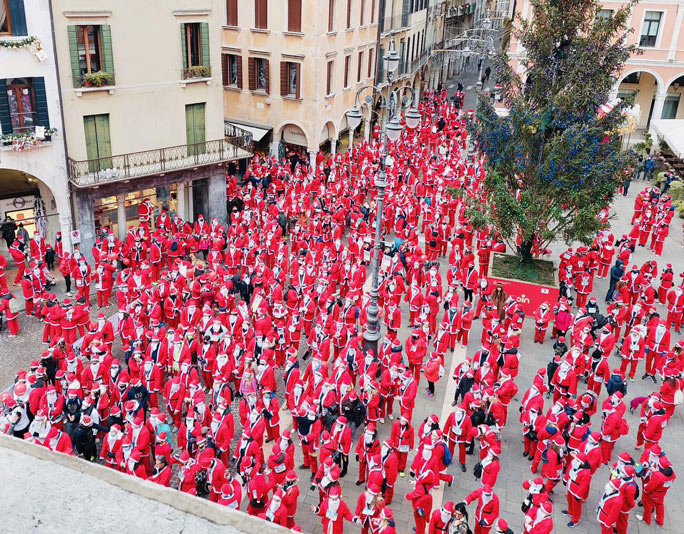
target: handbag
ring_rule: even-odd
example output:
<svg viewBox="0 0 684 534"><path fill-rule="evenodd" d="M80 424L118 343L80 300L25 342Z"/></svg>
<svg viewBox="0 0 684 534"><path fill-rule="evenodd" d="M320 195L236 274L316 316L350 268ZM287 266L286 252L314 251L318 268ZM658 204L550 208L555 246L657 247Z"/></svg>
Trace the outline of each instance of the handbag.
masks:
<svg viewBox="0 0 684 534"><path fill-rule="evenodd" d="M476 462L478 463L474 466L473 473L473 474L476 479L480 479L482 475L483 469L481 462Z"/></svg>
<svg viewBox="0 0 684 534"><path fill-rule="evenodd" d="M677 390L674 395L674 405L680 405L684 403L684 394L681 390Z"/></svg>

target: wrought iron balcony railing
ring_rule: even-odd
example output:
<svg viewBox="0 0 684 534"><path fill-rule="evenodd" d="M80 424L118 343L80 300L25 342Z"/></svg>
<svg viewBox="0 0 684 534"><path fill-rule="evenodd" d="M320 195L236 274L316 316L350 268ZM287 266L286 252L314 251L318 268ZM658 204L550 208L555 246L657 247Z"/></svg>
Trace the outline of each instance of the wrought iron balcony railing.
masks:
<svg viewBox="0 0 684 534"><path fill-rule="evenodd" d="M246 141L246 136L239 136L193 144L169 147L102 158L77 161L71 158L67 158L68 175L71 182L77 187L86 187L180 170L241 159L251 156L251 146Z"/></svg>

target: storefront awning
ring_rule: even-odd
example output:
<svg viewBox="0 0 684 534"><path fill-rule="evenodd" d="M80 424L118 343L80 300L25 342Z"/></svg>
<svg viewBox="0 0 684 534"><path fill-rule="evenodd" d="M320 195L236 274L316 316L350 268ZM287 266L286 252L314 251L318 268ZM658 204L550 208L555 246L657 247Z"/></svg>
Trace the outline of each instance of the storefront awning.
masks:
<svg viewBox="0 0 684 534"><path fill-rule="evenodd" d="M684 119L652 119L650 124L657 136L662 137L676 156L680 158L684 158Z"/></svg>
<svg viewBox="0 0 684 534"><path fill-rule="evenodd" d="M251 133L253 137L253 142L258 142L262 140L273 128L267 127L263 127L251 125L234 121L230 121L226 120L225 122L226 126L231 125ZM225 134L228 135L228 133Z"/></svg>

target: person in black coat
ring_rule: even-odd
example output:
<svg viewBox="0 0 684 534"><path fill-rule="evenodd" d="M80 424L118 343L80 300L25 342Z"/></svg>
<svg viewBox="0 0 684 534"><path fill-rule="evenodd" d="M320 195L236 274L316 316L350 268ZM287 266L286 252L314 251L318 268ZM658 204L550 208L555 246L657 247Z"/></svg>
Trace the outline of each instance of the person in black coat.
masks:
<svg viewBox="0 0 684 534"><path fill-rule="evenodd" d="M93 430L98 430L104 432L108 432L109 428L93 422L92 418L87 415L83 415L80 420L79 424L74 431L72 437L72 445L73 449L78 455L82 455L87 461L94 462L97 458L97 447Z"/></svg>
<svg viewBox="0 0 684 534"><path fill-rule="evenodd" d="M611 269L610 274L610 285L605 299L607 304L613 300L614 300L613 296L617 282L621 279L625 272L624 266L622 260L618 259L615 264Z"/></svg>

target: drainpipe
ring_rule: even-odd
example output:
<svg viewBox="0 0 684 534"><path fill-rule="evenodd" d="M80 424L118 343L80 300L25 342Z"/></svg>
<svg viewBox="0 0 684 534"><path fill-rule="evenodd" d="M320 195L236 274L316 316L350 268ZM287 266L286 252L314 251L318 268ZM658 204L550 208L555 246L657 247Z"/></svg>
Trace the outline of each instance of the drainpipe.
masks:
<svg viewBox="0 0 684 534"><path fill-rule="evenodd" d="M64 148L65 165L67 166L67 183L68 201L71 207L71 217L72 229L76 227L75 213L72 190L72 184L68 177L68 150L64 117L64 107L62 95L62 91L59 64L57 54L55 29L53 11L53 0L48 0L52 40L52 44L59 102L61 127L62 129L62 140ZM72 244L70 235L69 240L73 251L73 242Z"/></svg>

